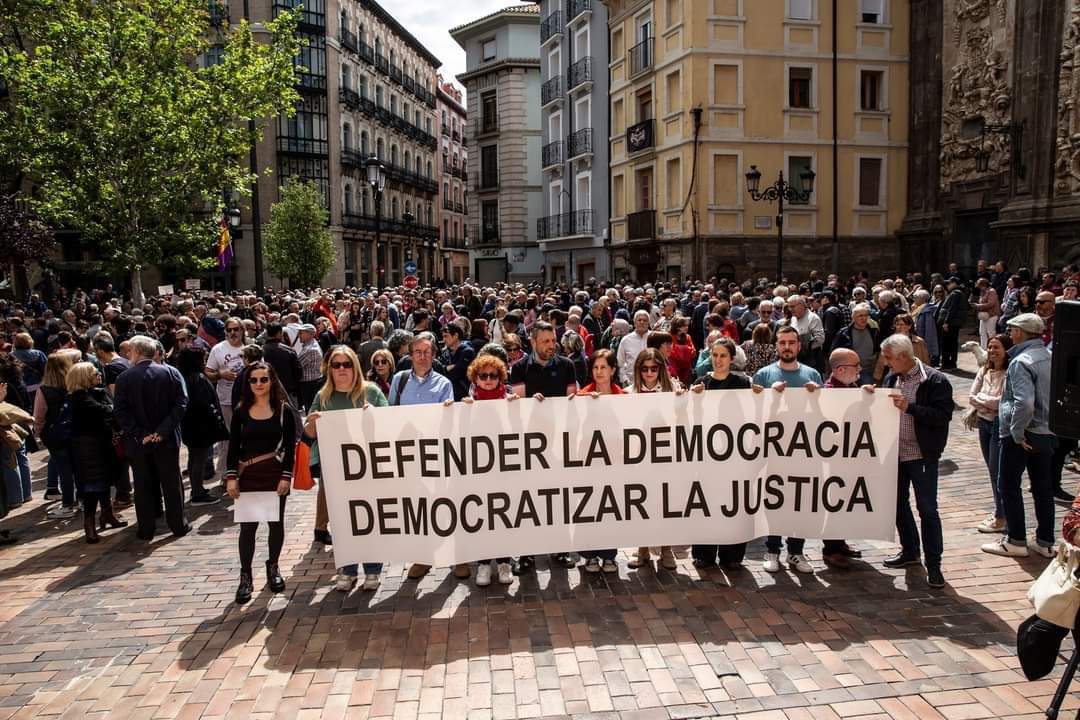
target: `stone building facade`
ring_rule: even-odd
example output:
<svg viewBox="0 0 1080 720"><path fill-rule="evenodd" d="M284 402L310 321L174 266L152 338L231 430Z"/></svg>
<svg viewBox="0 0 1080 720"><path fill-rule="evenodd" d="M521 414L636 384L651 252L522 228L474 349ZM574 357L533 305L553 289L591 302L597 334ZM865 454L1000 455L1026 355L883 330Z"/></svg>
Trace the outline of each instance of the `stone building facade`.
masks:
<svg viewBox="0 0 1080 720"><path fill-rule="evenodd" d="M467 114L462 102L462 91L439 75L436 92L436 118L438 126L439 152L437 158L440 194L437 223L441 239L440 278L452 283L462 283L469 274L469 262L467 244L467 161L468 157L465 141Z"/></svg>
<svg viewBox="0 0 1080 720"><path fill-rule="evenodd" d="M451 30L450 35L466 52L466 72L456 78L466 86L468 123L466 133L469 163L469 245L472 280L485 285L500 281L529 282L542 279L543 258L538 245L536 221L542 215L540 106L539 13L536 4L509 7Z"/></svg>
<svg viewBox="0 0 1080 720"><path fill-rule="evenodd" d="M1006 261L1011 269L1055 267L1080 259L1080 62L1080 0L912 0L912 119L907 218L901 231L903 266L938 271L954 260L964 269L972 269L979 259Z"/></svg>

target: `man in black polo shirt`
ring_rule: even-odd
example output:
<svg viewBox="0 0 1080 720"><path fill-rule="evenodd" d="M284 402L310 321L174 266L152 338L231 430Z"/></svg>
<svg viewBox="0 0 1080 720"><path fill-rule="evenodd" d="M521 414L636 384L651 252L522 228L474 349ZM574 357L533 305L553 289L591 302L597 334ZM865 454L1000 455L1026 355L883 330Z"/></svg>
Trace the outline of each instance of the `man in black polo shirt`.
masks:
<svg viewBox="0 0 1080 720"><path fill-rule="evenodd" d="M521 398L530 397L542 402L545 397L567 397L578 390L573 362L557 354L555 330L550 323L538 320L533 325L530 332L532 352L524 356L512 366L509 379L514 393ZM522 555L513 565L514 575L531 570L534 566L534 558L530 555ZM569 552L554 553L554 560L566 568L572 568L576 564Z"/></svg>

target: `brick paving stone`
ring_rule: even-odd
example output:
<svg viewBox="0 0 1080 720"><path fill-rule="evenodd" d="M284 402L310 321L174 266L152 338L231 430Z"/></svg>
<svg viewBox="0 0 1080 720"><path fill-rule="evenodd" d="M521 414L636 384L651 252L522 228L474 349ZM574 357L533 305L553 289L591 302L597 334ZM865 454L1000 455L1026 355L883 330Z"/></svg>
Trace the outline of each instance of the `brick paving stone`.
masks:
<svg viewBox="0 0 1080 720"><path fill-rule="evenodd" d="M1016 626L1031 613L1025 592L1045 561L995 558L977 550L984 538L972 529L990 507L991 495L976 436L961 429L956 414L940 481L939 500L945 535L945 591L927 589L922 567L893 572L879 564L896 546L850 539L866 556L848 572L823 567L818 543L807 544L818 571L812 578L761 572L761 542L750 543L746 570L731 577L693 569L681 548L678 572L621 569L619 576L588 576L538 562L538 572L506 586L478 588L437 568L418 584L405 580L406 565L390 563L378 592L340 594L329 588L335 571L332 552L310 544L315 495L295 492L289 499L286 546L281 561L289 588L277 599L262 588L244 609L231 604L238 568L235 527L225 505L187 509L195 531L179 541L161 535L148 545L136 540L132 529L105 532L101 545L87 546L75 521L43 521L43 502L29 503L3 521L24 540L0 552L0 718L168 718L476 720L531 718L585 720L669 720L686 717L814 720L1040 718L1058 683L1061 667L1043 681L1025 683L1014 652ZM31 456L36 493L43 488L45 456ZM952 377L958 403L964 403L969 378ZM1069 692L1065 708L1080 708L1080 692Z"/></svg>

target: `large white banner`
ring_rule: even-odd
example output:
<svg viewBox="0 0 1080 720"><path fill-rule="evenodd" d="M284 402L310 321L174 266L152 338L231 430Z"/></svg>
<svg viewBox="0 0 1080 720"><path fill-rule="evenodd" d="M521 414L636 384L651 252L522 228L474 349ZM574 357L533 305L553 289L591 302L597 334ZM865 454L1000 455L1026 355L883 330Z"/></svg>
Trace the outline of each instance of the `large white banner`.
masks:
<svg viewBox="0 0 1080 720"><path fill-rule="evenodd" d="M894 539L899 413L885 391L788 389L784 392L723 391L545 399L361 409L324 413L317 427L336 563L408 561L445 565L500 556L668 544L737 543L773 533L809 538Z"/></svg>

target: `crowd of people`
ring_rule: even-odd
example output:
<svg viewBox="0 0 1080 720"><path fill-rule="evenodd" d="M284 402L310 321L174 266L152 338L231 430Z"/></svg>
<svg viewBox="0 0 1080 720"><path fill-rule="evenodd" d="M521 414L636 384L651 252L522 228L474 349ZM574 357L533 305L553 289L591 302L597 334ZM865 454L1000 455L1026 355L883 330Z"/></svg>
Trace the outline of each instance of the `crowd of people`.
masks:
<svg viewBox="0 0 1080 720"><path fill-rule="evenodd" d="M979 435L996 506L977 530L1002 536L982 549L1006 556L1051 555L1056 499L1072 501L1060 478L1077 444L1049 431L1050 355L1057 302L1077 297L1078 268L1038 274L980 262L970 278L951 265L947 272L879 279L811 275L803 281L698 281L619 284L463 286L176 294L136 305L112 289L60 291L19 302L0 301L0 428L3 433L0 517L32 500L29 454L48 452L45 500L52 520L83 516L86 542L97 543L101 532L126 526L121 513L134 506L137 537L151 541L162 517L174 537L188 533L183 478L188 477L188 506L208 506L252 491L280 495L278 520L268 523L267 587L278 593L286 587L279 566L295 448L306 444L318 487L314 542L329 545L332 537L317 442L318 423L324 411L366 407L662 392L679 394L745 389L761 392L887 387L900 416L897 524L901 547L885 566L925 565L928 585L941 588L942 527L937 507L938 468L955 408L951 383L940 371L955 370L963 329L976 336L980 363L963 421ZM803 539L772 536L765 541L764 571L780 572L782 551L791 572L814 572ZM693 565L734 573L744 566L746 544L692 546ZM535 567L535 557L495 557L475 564L476 584L505 583ZM235 600L249 602L256 585L252 568L259 522L241 522L239 536L241 577ZM616 548L555 553L550 562L591 572L618 572ZM336 588L348 593L364 573L363 590L378 588L383 565L372 561L338 568ZM845 570L862 553L843 539L827 539L821 556L826 565ZM1037 527L1034 541L1027 538L1020 478L1026 468L1031 481ZM654 549L639 546L629 562L631 568L652 567ZM678 567L673 547L661 547L655 560L664 570ZM418 580L431 568L413 563L407 576ZM471 563L452 568L464 580L474 573ZM16 542L12 533L0 529L0 544Z"/></svg>

